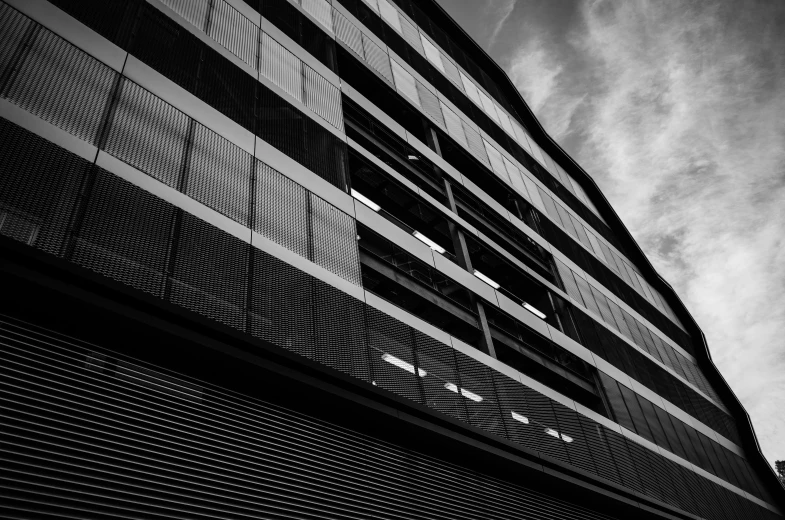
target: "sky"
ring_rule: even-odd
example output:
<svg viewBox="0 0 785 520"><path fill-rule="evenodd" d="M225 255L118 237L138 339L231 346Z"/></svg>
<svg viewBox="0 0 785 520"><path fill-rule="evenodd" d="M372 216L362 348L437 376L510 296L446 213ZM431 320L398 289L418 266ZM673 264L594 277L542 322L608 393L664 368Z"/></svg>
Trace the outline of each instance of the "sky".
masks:
<svg viewBox="0 0 785 520"><path fill-rule="evenodd" d="M591 175L659 273L673 287L706 336L712 360L750 414L763 454L771 462L785 459L785 5L784 1L620 0L438 0L450 15L504 68L548 133Z"/></svg>

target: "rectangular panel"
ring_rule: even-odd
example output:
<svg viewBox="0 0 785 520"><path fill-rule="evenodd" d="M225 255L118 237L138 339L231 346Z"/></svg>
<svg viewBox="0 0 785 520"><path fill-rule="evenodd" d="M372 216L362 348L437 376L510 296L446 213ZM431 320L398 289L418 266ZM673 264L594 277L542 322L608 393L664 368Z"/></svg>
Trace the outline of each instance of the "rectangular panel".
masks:
<svg viewBox="0 0 785 520"><path fill-rule="evenodd" d="M504 112L502 108L497 105L496 107L497 113L499 119L502 127L510 136L515 136L514 130L512 127L509 116Z"/></svg>
<svg viewBox="0 0 785 520"><path fill-rule="evenodd" d="M131 286L157 296L162 295L175 207L106 171L98 169L73 254L72 260L76 263Z"/></svg>
<svg viewBox="0 0 785 520"><path fill-rule="evenodd" d="M426 57L430 63L440 71L444 74L444 66L442 62L441 55L438 49L428 38L421 34L421 41L424 51Z"/></svg>
<svg viewBox="0 0 785 520"><path fill-rule="evenodd" d="M326 121L339 130L343 131L343 117L341 103L341 97L339 89L306 64L303 64L305 85L305 103L307 107L320 116Z"/></svg>
<svg viewBox="0 0 785 520"><path fill-rule="evenodd" d="M416 86L423 109L427 116L441 128L445 128L445 122L442 113L438 97L420 82L416 80Z"/></svg>
<svg viewBox="0 0 785 520"><path fill-rule="evenodd" d="M421 55L424 55L424 48L423 50L420 34L417 28L405 18L401 16L400 19L402 34L405 41Z"/></svg>
<svg viewBox="0 0 785 520"><path fill-rule="evenodd" d="M625 320L620 307L616 303L609 299L608 298L607 302L615 321L617 330L625 337L631 341L633 341L633 337L631 332Z"/></svg>
<svg viewBox="0 0 785 520"><path fill-rule="evenodd" d="M477 88L471 80L461 72L460 74L461 81L465 92L470 99L476 104L481 107L482 106L482 102L479 96L479 92Z"/></svg>
<svg viewBox="0 0 785 520"><path fill-rule="evenodd" d="M501 124L498 118L495 105L491 99L481 90L479 90L479 96L481 101L481 105L486 114L497 124L499 125Z"/></svg>
<svg viewBox="0 0 785 520"><path fill-rule="evenodd" d="M419 97L414 77L404 68L394 60L390 60L395 85L398 92L405 96L417 106L422 107Z"/></svg>
<svg viewBox="0 0 785 520"><path fill-rule="evenodd" d="M254 231L304 257L309 259L309 245L310 227L308 209L308 192L301 186L260 161L256 161L255 193L255 214Z"/></svg>
<svg viewBox="0 0 785 520"><path fill-rule="evenodd" d="M578 235L576 230L573 224L573 220L569 212L564 208L560 202L554 200L556 208L558 212L563 226L568 233L576 240L578 240Z"/></svg>
<svg viewBox="0 0 785 520"><path fill-rule="evenodd" d="M17 65L11 81L4 93L8 100L42 119L85 141L95 144L107 107L116 76L113 70L46 29L42 29L30 41L23 59Z"/></svg>
<svg viewBox="0 0 785 520"><path fill-rule="evenodd" d="M366 306L367 332L372 383L379 387L421 404L423 403L422 387L419 381L420 376L416 366L413 349L413 336L411 327L404 324L370 306Z"/></svg>
<svg viewBox="0 0 785 520"><path fill-rule="evenodd" d="M619 485L624 485L621 477L611 449L609 445L609 434L613 433L602 425L579 414L578 418L581 428L582 433L585 439L595 467L597 475Z"/></svg>
<svg viewBox="0 0 785 520"><path fill-rule="evenodd" d="M462 122L458 115L442 103L440 105L447 130L449 135L467 150L469 146L464 131Z"/></svg>
<svg viewBox="0 0 785 520"><path fill-rule="evenodd" d="M329 32L333 32L332 8L330 3L325 0L302 0L302 8L321 24Z"/></svg>
<svg viewBox="0 0 785 520"><path fill-rule="evenodd" d="M466 398L458 392L453 391L459 384L459 379L455 357L455 352L453 348L416 330L414 332L415 354L418 367L424 372L421 378L425 399L425 403L428 407L455 418L464 422L468 422L466 407Z"/></svg>
<svg viewBox="0 0 785 520"><path fill-rule="evenodd" d="M442 53L441 58L444 68L444 72L445 76L455 84L459 89L459 90L463 90L462 80L461 79L459 70L457 67L449 57L443 54Z"/></svg>
<svg viewBox="0 0 785 520"><path fill-rule="evenodd" d="M527 190L535 207L542 212L545 213L546 209L543 201L541 197L540 191L536 184L526 175L523 175L523 180L527 187Z"/></svg>
<svg viewBox="0 0 785 520"><path fill-rule="evenodd" d="M365 54L363 48L363 38L360 30L356 27L338 11L333 8L333 15L335 35L338 40L342 42L358 55L360 58L365 59Z"/></svg>
<svg viewBox="0 0 785 520"><path fill-rule="evenodd" d="M311 359L315 359L314 338L314 320L312 286L313 281L310 276L290 265L260 250L253 248L253 264L251 294L249 313L249 332L259 338Z"/></svg>
<svg viewBox="0 0 785 520"><path fill-rule="evenodd" d="M477 131L465 122L463 122L464 133L465 133L470 153L482 163L488 166L490 166L482 137Z"/></svg>
<svg viewBox="0 0 785 520"><path fill-rule="evenodd" d="M489 158L492 170L503 179L508 180L508 177L504 162L501 154L497 149L484 140L483 141L484 147Z"/></svg>
<svg viewBox="0 0 785 520"><path fill-rule="evenodd" d="M571 215L570 216L571 220L576 231L578 239L584 246L589 252L593 251L592 243L590 242L583 225L582 225L578 219Z"/></svg>
<svg viewBox="0 0 785 520"><path fill-rule="evenodd" d="M377 0L379 8L379 13L382 19L399 34L402 34L402 28L400 22L398 11L386 0Z"/></svg>
<svg viewBox="0 0 785 520"><path fill-rule="evenodd" d="M360 267L358 253L356 223L352 217L336 208L310 192L310 208L313 260L317 264L358 286L361 285Z"/></svg>
<svg viewBox="0 0 785 520"><path fill-rule="evenodd" d="M221 230L210 225L188 213L182 213L182 222L177 240L172 277L170 300L174 303L239 330L245 330L245 325L249 245Z"/></svg>
<svg viewBox="0 0 785 520"><path fill-rule="evenodd" d="M561 217L559 215L556 205L551 197L541 189L538 188L539 193L542 201L547 211L547 215L555 222L560 225L562 225Z"/></svg>
<svg viewBox="0 0 785 520"><path fill-rule="evenodd" d="M559 259L554 259L558 271L566 291L568 295L578 302L580 304L584 304L580 291L575 281L572 270L564 264Z"/></svg>
<svg viewBox="0 0 785 520"><path fill-rule="evenodd" d="M580 275L575 275L576 283L582 296L583 301L585 305L589 310L593 312L598 316L600 316L600 311L598 306L591 292L590 286L587 281L583 279Z"/></svg>
<svg viewBox="0 0 785 520"><path fill-rule="evenodd" d="M252 158L248 153L202 125L197 124L191 146L186 189L186 194L221 213L246 226L250 226L250 189Z"/></svg>
<svg viewBox="0 0 785 520"><path fill-rule="evenodd" d="M353 377L369 382L371 381L371 371L369 363L369 351L366 343L365 324L365 303L317 279L313 279L315 340L316 359L320 362Z"/></svg>
<svg viewBox="0 0 785 520"><path fill-rule="evenodd" d="M637 433L648 440L654 443L654 438L648 427L644 417L643 412L638 401L637 396L632 390L621 384L618 384L633 423L635 427L634 432Z"/></svg>
<svg viewBox="0 0 785 520"><path fill-rule="evenodd" d="M464 398L469 423L474 426L507 439L506 432L498 404L492 378L492 369L459 351L455 351L459 380L459 388L455 389L451 387L451 391L458 393Z"/></svg>
<svg viewBox="0 0 785 520"><path fill-rule="evenodd" d="M210 0L161 0L161 2L198 29L203 31L205 27Z"/></svg>
<svg viewBox="0 0 785 520"><path fill-rule="evenodd" d="M217 42L254 69L258 69L257 54L258 43L260 29L227 2L222 1L212 2L213 9L210 16L207 34Z"/></svg>
<svg viewBox="0 0 785 520"><path fill-rule="evenodd" d="M615 329L617 328L615 320L611 312L608 301L605 295L590 285L590 289L598 306L602 320L611 327Z"/></svg>
<svg viewBox="0 0 785 520"><path fill-rule="evenodd" d="M105 148L107 152L172 187L177 187L181 172L189 118L182 113L132 82L124 80Z"/></svg>
<svg viewBox="0 0 785 520"><path fill-rule="evenodd" d="M260 73L298 101L303 102L303 72L301 60L266 33L261 32Z"/></svg>
<svg viewBox="0 0 785 520"><path fill-rule="evenodd" d="M577 412L557 402L552 402L558 425L558 432L568 456L569 463L574 466L592 474L597 474L597 470L591 455L588 445L588 440L582 430L579 420Z"/></svg>
<svg viewBox="0 0 785 520"><path fill-rule="evenodd" d="M0 235L59 256L65 253L67 242L66 232L76 208L76 201L90 163L0 117L0 163L3 167L0 177Z"/></svg>

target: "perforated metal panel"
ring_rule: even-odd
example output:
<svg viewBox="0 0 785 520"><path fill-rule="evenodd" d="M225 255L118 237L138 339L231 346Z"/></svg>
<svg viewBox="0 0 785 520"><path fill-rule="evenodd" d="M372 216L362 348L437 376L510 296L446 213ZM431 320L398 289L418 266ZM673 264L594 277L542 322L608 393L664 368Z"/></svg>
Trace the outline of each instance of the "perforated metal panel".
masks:
<svg viewBox="0 0 785 520"><path fill-rule="evenodd" d="M253 229L258 233L304 257L309 258L309 237L308 192L301 186L260 161L256 161L255 198L255 221Z"/></svg>
<svg viewBox="0 0 785 520"><path fill-rule="evenodd" d="M473 128L465 122L462 121L464 133L468 144L468 148L471 154L482 163L487 166L490 167L481 135Z"/></svg>
<svg viewBox="0 0 785 520"><path fill-rule="evenodd" d="M364 302L346 294L319 280L313 279L313 310L315 330L315 359L324 364L366 382L372 381L369 361L369 351L367 346Z"/></svg>
<svg viewBox="0 0 785 520"><path fill-rule="evenodd" d="M265 32L261 32L260 69L261 74L298 101L303 101L303 78L302 61Z"/></svg>
<svg viewBox="0 0 785 520"><path fill-rule="evenodd" d="M187 213L182 213L182 220L177 238L169 299L176 304L240 330L245 330L245 318L248 270L248 251L249 245Z"/></svg>
<svg viewBox="0 0 785 520"><path fill-rule="evenodd" d="M308 66L304 64L305 105L333 126L340 130L343 130L343 117L342 113L340 92L338 88Z"/></svg>
<svg viewBox="0 0 785 520"><path fill-rule="evenodd" d="M16 70L9 79L4 92L8 100L41 118L86 141L94 143L104 116L116 75L110 68L91 57L53 33L45 30L39 30L29 36L27 47L17 46L15 53ZM19 37L18 32L12 30L10 37Z"/></svg>
<svg viewBox="0 0 785 520"><path fill-rule="evenodd" d="M61 255L66 245L66 233L72 220L78 195L86 173L90 165L83 160L1 118L0 119L0 198L0 212L3 216L0 225L0 234L37 248L51 254Z"/></svg>
<svg viewBox="0 0 785 520"><path fill-rule="evenodd" d="M364 51L365 59L369 65L383 77L390 85L394 85L392 71L389 58L386 52L382 49L368 37L363 34L362 37L362 42Z"/></svg>
<svg viewBox="0 0 785 520"><path fill-rule="evenodd" d="M72 259L76 263L131 286L157 296L162 296L174 214L174 207L160 199L106 171L96 168L95 177L84 214L78 224Z"/></svg>
<svg viewBox="0 0 785 520"><path fill-rule="evenodd" d="M417 80L416 84L417 90L423 109L428 117L440 127L445 129L445 124L438 97L421 83Z"/></svg>
<svg viewBox="0 0 785 520"><path fill-rule="evenodd" d="M405 41L420 54L424 56L424 52L419 32L416 27L401 15L400 20L402 35Z"/></svg>
<svg viewBox="0 0 785 520"><path fill-rule="evenodd" d="M418 403L423 403L423 395L421 383L417 380L422 377L416 366L413 349L414 347L412 329L382 312L369 306L366 309L367 333L371 371L372 384L390 391Z"/></svg>
<svg viewBox="0 0 785 520"><path fill-rule="evenodd" d="M420 332L415 330L414 337L417 364L426 374L421 378L426 406L465 422L467 422L467 417L465 397L452 389L458 387L459 381L454 352L452 348Z"/></svg>
<svg viewBox="0 0 785 520"><path fill-rule="evenodd" d="M497 396L493 381L491 369L472 358L456 350L456 364L460 381L458 390L465 399L465 404L467 411L469 424L502 437L507 437L506 431L497 400Z"/></svg>
<svg viewBox="0 0 785 520"><path fill-rule="evenodd" d="M134 83L126 80L122 84L120 96L114 114L105 148L107 152L172 187L177 187L182 169L189 118L182 113Z"/></svg>
<svg viewBox="0 0 785 520"><path fill-rule="evenodd" d="M259 27L248 19L228 3L222 0L215 0L212 4L207 31L207 35L224 47L251 67L257 68L257 55L259 32Z"/></svg>
<svg viewBox="0 0 785 520"><path fill-rule="evenodd" d="M445 123L445 126L450 136L463 146L468 148L468 143L464 131L462 122L458 115L442 103L441 105L441 109Z"/></svg>
<svg viewBox="0 0 785 520"><path fill-rule="evenodd" d="M33 35L28 32L32 26L31 20L6 4L0 2L0 94L5 95L6 90L14 65L21 57L20 46Z"/></svg>
<svg viewBox="0 0 785 520"><path fill-rule="evenodd" d="M203 31L205 28L210 1L208 0L160 0L161 2L198 29Z"/></svg>
<svg viewBox="0 0 785 520"><path fill-rule="evenodd" d="M312 287L313 279L298 269L262 251L253 249L251 297L249 305L249 332L255 336L292 351L307 358L316 359L314 343L314 320Z"/></svg>
<svg viewBox="0 0 785 520"><path fill-rule="evenodd" d="M310 198L310 206L312 249L312 260L326 269L357 285L361 284L359 257L357 242L356 220L313 194L309 194Z"/></svg>
<svg viewBox="0 0 785 520"><path fill-rule="evenodd" d="M338 11L333 8L333 19L335 35L338 40L342 42L358 55L361 59L365 59L363 47L363 38L360 30Z"/></svg>
<svg viewBox="0 0 785 520"><path fill-rule="evenodd" d="M325 0L302 0L302 5L303 9L314 17L323 27L329 31L333 31L333 21L331 16L332 10L331 4Z"/></svg>
<svg viewBox="0 0 785 520"><path fill-rule="evenodd" d="M189 153L185 193L189 196L242 224L248 226L250 214L250 194L252 157L245 151L206 127L196 124Z"/></svg>

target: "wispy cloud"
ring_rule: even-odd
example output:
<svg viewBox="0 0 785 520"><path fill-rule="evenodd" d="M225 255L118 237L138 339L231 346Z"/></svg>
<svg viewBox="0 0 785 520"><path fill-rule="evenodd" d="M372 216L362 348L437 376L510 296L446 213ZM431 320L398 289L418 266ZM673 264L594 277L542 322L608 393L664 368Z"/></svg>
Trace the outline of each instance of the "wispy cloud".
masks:
<svg viewBox="0 0 785 520"><path fill-rule="evenodd" d="M488 42L487 47L492 48L496 42L500 32L510 17L516 5L516 0L490 0L488 5L490 17L498 18L494 24Z"/></svg>
<svg viewBox="0 0 785 520"><path fill-rule="evenodd" d="M777 50L785 47L785 40L779 31L785 18L785 3L666 3L642 0L614 3L598 0L582 4L579 28L565 44L545 35L521 40L508 71L550 133L565 145L596 180L656 267L673 286L704 331L715 363L750 413L765 454L770 460L785 459L785 318L785 117L785 55ZM584 65L579 69L564 65L578 61Z"/></svg>

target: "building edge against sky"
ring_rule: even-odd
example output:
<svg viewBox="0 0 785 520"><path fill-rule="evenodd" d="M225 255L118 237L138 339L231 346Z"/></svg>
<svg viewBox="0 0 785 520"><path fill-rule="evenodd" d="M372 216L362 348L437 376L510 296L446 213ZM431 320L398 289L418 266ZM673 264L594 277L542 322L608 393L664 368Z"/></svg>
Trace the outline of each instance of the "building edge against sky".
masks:
<svg viewBox="0 0 785 520"><path fill-rule="evenodd" d="M702 333L669 285L659 277L592 180L544 131L505 74L433 0L154 0L144 1L9 0L0 2L0 272L4 288L0 312L5 460L3 513L18 517L177 517L401 518L781 518L783 490L760 452L748 416L712 363Z"/></svg>

